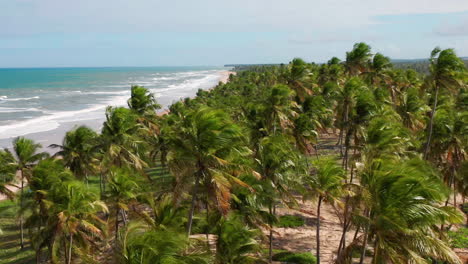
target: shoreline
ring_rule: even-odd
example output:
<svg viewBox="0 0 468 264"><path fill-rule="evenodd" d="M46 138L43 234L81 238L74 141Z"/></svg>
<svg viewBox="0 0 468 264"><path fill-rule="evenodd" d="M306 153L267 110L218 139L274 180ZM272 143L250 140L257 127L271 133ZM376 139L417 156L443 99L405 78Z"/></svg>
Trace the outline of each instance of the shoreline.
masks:
<svg viewBox="0 0 468 264"><path fill-rule="evenodd" d="M100 127L96 127L96 122L92 123L90 122L96 120L83 120L89 122L73 122L75 121L65 122L61 123L60 127L49 131L33 133L24 136L24 137L33 139L36 143L40 143L42 147L41 151L45 151L51 154L55 153L48 146L57 140L61 132L63 132L63 136L59 139L61 144L61 141L66 132L80 125L85 125L92 128L97 131L99 131ZM226 70L220 73L219 82L228 83L230 74L237 74L234 72ZM19 192L19 187L16 185L21 183L20 182L14 181L12 184L7 186L8 189L14 193ZM41 143L47 140L48 139L38 140L34 138L39 137L44 134L50 137L52 133L52 136L48 141L52 141L50 139L55 139L55 140L46 145ZM163 109L157 116L162 116L169 113L169 109ZM0 194L0 201L3 201L9 198ZM215 86L204 89L206 90L210 90L216 87L218 84L215 85ZM14 138L10 138L10 144L13 139ZM197 95L194 95L190 98L193 98ZM174 100L171 104L175 102ZM18 175L15 177L18 178Z"/></svg>
<svg viewBox="0 0 468 264"><path fill-rule="evenodd" d="M64 136L67 132L76 127L84 125L88 126L99 133L105 118L104 112L99 118L74 121L61 121L58 127L45 131L35 132L18 136L29 138L42 145L41 151L44 151L53 154L55 151L47 147L51 144L61 144ZM156 98L161 105L163 106L161 110L162 114L167 111L169 106L175 102L186 97L195 97L198 88L188 88L180 92L172 94L173 93L164 94ZM218 83L213 83L208 86L203 88L205 90L209 90L215 87L220 82L227 83L229 76L233 72L228 69L218 71ZM7 148L11 149L12 147L11 143L15 137L0 139L0 148Z"/></svg>
<svg viewBox="0 0 468 264"><path fill-rule="evenodd" d="M221 72L219 79L219 83L212 87L205 89L209 91L213 89L220 83L224 83L225 84L229 82L229 78L231 74L235 75L236 73L237 72L226 70L228 71L225 71ZM168 109L162 109L161 111L156 114L159 116L163 116L170 113L170 110ZM190 96L190 98L195 98L196 96L195 94L194 96Z"/></svg>

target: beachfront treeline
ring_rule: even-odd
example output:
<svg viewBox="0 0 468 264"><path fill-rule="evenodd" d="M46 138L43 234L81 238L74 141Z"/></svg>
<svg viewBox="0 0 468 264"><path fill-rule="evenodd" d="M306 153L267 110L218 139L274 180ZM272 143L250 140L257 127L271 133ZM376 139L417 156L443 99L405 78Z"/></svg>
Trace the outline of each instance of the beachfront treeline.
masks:
<svg viewBox="0 0 468 264"><path fill-rule="evenodd" d="M460 227L464 223L463 207L468 190L468 166L466 153L468 140L468 109L467 72L464 64L451 49L433 49L430 58L430 73L422 76L413 70L394 69L389 58L379 53L374 54L366 43L356 43L343 62L334 57L321 66L295 58L288 65L255 67L230 75L228 82L171 105L169 114L157 115L160 105L145 87L132 86L128 107L109 107L100 134L84 126L68 131L61 145L52 145L58 152L51 157L39 152L40 146L29 139L15 138L13 151L0 151L1 191L17 201L20 235L18 248L30 243L38 262L65 263L93 262L110 263L264 263L275 261L294 263L321 263L321 225L321 209L332 206L343 228L340 243L333 250L335 263L462 263L452 249L448 230ZM277 212L281 207L301 211L302 201L314 202L315 236L310 238L313 250L303 248L303 252L286 252L274 247L275 227L281 224ZM13 193L7 188L10 183L19 184L20 191Z"/></svg>

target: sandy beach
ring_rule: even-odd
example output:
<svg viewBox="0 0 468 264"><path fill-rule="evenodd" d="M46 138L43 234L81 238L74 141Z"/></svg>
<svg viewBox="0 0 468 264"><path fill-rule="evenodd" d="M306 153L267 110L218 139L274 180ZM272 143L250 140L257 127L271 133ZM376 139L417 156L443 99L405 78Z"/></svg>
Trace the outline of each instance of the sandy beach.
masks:
<svg viewBox="0 0 468 264"><path fill-rule="evenodd" d="M104 114L101 119L92 120L88 120L81 122L67 122L61 123L61 126L59 128L49 131L29 134L24 137L32 139L36 142L42 145L42 150L51 153L55 151L47 146L51 144L61 144L63 138L66 132L74 128L81 125L85 125L97 131L101 129L104 118ZM182 98L172 98L172 100L170 96L166 97L158 98L158 102L163 105L163 109L160 112L160 116L168 113L167 106ZM235 72L229 71L221 71L219 75L219 82L226 83L228 82L230 74L235 74ZM18 175L17 176L15 182L10 186L8 187L11 191L16 192L19 190L20 181ZM2 146L6 145L10 146L12 139L1 139ZM187 96L183 97L194 97L196 93L196 89L195 91L187 91ZM0 195L0 201L8 198L3 195ZM211 89L214 87L210 87L206 89Z"/></svg>
<svg viewBox="0 0 468 264"><path fill-rule="evenodd" d="M51 153L54 151L47 147L51 144L61 144L63 138L66 132L78 126L85 125L97 131L101 129L105 117L104 114L104 109L102 109L102 114L98 114L99 118L87 120L75 121L65 121L61 122L59 127L43 132L31 133L22 136L29 138L42 145L42 150ZM159 113L165 113L171 104L181 99L188 97L194 97L199 88L190 89L190 88L172 95L169 91L167 94L157 94L157 101L163 106ZM226 70L224 71L219 71L218 75L219 75L218 81L225 83L228 81L230 74L235 73L231 71ZM0 147L5 148L11 148L11 143L14 138L7 138L5 139L0 139ZM203 88L207 90L213 88L213 84L211 86Z"/></svg>

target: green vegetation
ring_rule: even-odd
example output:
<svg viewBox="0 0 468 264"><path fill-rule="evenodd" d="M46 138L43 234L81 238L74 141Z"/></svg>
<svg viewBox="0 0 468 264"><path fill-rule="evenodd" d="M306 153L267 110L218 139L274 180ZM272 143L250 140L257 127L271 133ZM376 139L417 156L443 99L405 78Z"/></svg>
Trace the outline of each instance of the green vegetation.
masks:
<svg viewBox="0 0 468 264"><path fill-rule="evenodd" d="M451 244L452 247L457 248L468 248L468 228L464 227L463 227L456 231L449 231L448 234L450 238Z"/></svg>
<svg viewBox="0 0 468 264"><path fill-rule="evenodd" d="M285 251L281 252L280 252L273 255L273 260L275 261L279 261L284 263L293 264L313 264L317 263L317 261L315 257L310 253L297 253Z"/></svg>
<svg viewBox="0 0 468 264"><path fill-rule="evenodd" d="M278 222L274 226L286 228L291 228L303 226L305 223L304 219L300 216L294 215L283 215L279 217L278 218Z"/></svg>
<svg viewBox="0 0 468 264"><path fill-rule="evenodd" d="M373 51L366 43L356 43L343 62L335 57L321 65L294 58L289 65L267 65L244 68L210 91L199 91L196 98L187 98L170 106L170 113L162 116L155 113L161 107L146 88L133 85L127 107L107 107L103 130L97 133L84 126L68 131L61 145L51 145L59 151L52 157L38 151L41 147L31 140L20 137L14 140L14 151L0 150L0 193L11 199L0 202L0 263L224 263L263 263L275 260L291 263L319 263L324 260L322 235L324 215L322 210L332 206L343 228L339 245L326 249L338 263L364 262L366 256L376 263L420 263L426 261L449 263L461 263L450 246L466 246L466 228L459 228L464 221L460 208L468 192L468 164L467 157L468 135L467 72L465 66L452 50L433 49L426 75L404 69L395 69L389 58ZM316 241L299 241L314 245L314 254L285 252L277 248L275 227L297 227L311 223L316 232ZM283 214L282 209L302 210L299 201L313 203L314 212L307 211L312 219ZM10 191L12 184L20 188L16 194ZM459 232L447 231L455 226Z"/></svg>

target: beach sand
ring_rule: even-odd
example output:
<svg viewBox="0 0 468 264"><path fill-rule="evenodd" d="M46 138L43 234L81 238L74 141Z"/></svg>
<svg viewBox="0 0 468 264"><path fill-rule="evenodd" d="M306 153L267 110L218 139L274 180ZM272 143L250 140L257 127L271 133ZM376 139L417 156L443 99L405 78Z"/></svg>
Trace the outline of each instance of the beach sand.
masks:
<svg viewBox="0 0 468 264"><path fill-rule="evenodd" d="M85 125L97 131L100 131L105 118L104 113L102 113L102 117L98 119L85 120L65 122L60 122L60 126L58 128L43 132L33 133L25 135L23 137L29 138L42 145L42 151L53 153L56 151L47 147L51 144L61 144L63 138L67 131L69 131L78 126ZM159 112L163 114L167 112L170 105L177 101L187 97L194 97L198 90L198 88L186 90L183 94L172 95L170 94L165 94L157 98L159 105L160 103L163 107ZM219 82L227 83L230 75L235 72L227 71L219 71ZM11 148L12 137L8 139L0 139L0 147L5 148ZM214 88L212 87L206 87L207 90Z"/></svg>

